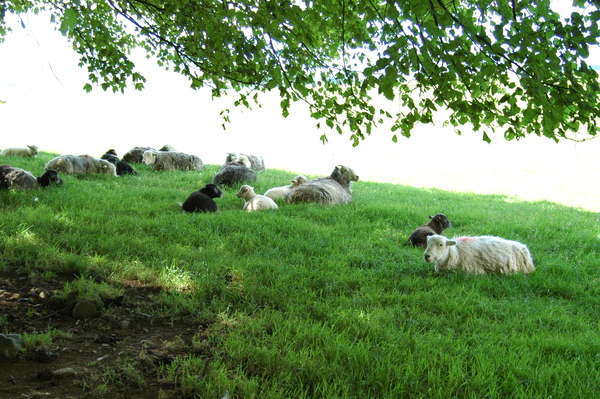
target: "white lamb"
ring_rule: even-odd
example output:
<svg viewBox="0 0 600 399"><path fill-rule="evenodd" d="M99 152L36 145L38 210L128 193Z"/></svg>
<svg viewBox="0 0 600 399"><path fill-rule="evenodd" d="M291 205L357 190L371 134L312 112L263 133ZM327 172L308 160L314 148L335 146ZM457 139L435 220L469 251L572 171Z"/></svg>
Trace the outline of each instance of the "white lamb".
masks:
<svg viewBox="0 0 600 399"><path fill-rule="evenodd" d="M310 180L302 175L299 175L289 182L292 183L288 186L285 186L272 188L266 191L264 195L274 200L287 200L293 188L298 186Z"/></svg>
<svg viewBox="0 0 600 399"><path fill-rule="evenodd" d="M253 187L246 185L242 185L236 196L245 200L245 203L242 209L248 212L265 210L270 209L278 209L277 204L270 198L263 195L256 194Z"/></svg>
<svg viewBox="0 0 600 399"><path fill-rule="evenodd" d="M241 164L258 172L265 170L264 159L260 156L248 154L233 152L227 155L224 165L235 163Z"/></svg>
<svg viewBox="0 0 600 399"><path fill-rule="evenodd" d="M153 170L193 170L200 171L204 169L204 165L201 159L197 156L179 152L169 151L164 151L148 150L143 153L142 160L143 163L152 166Z"/></svg>
<svg viewBox="0 0 600 399"><path fill-rule="evenodd" d="M427 247L424 253L425 262L434 263L436 272L443 270L461 270L465 272L477 274L495 273L506 274L523 272L525 274L532 273L535 269L532 258L528 249L524 244L492 236L464 237L449 239L440 235L432 235L427 238Z"/></svg>
<svg viewBox="0 0 600 399"><path fill-rule="evenodd" d="M37 156L39 152L37 146L33 145L27 145L27 148L6 148L0 151L0 156L12 156L29 157L33 157Z"/></svg>

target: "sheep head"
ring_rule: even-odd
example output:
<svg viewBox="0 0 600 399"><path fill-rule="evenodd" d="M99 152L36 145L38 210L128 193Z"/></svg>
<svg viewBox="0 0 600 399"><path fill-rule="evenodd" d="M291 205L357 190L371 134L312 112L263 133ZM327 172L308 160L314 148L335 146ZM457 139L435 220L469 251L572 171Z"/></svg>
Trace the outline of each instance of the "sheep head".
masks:
<svg viewBox="0 0 600 399"><path fill-rule="evenodd" d="M203 188L198 191L206 195L211 198L218 198L222 197L223 193L222 192L216 184L209 183L211 184L208 184Z"/></svg>
<svg viewBox="0 0 600 399"><path fill-rule="evenodd" d="M292 180L290 182L293 188L294 187L298 186L305 183L310 180L309 179L302 175L298 175L300 176L297 176Z"/></svg>
<svg viewBox="0 0 600 399"><path fill-rule="evenodd" d="M143 163L147 165L153 165L156 161L157 156L157 152L154 150L148 150L143 153L142 159L142 163Z"/></svg>
<svg viewBox="0 0 600 399"><path fill-rule="evenodd" d="M359 181L359 176L350 168L346 166L341 165L337 165L332 173L330 177L339 182L342 182L347 185L350 185L351 182Z"/></svg>
<svg viewBox="0 0 600 399"><path fill-rule="evenodd" d="M33 156L37 156L39 152L38 150L38 146L32 145L27 145L27 146L30 150L30 154Z"/></svg>
<svg viewBox="0 0 600 399"><path fill-rule="evenodd" d="M456 245L457 242L440 235L432 235L427 237L427 247L424 253L424 259L426 262L433 263L443 258L447 253L447 249L448 247Z"/></svg>
<svg viewBox="0 0 600 399"><path fill-rule="evenodd" d="M241 198L247 200L255 196L254 188L248 185L242 185L239 190L236 197Z"/></svg>
<svg viewBox="0 0 600 399"><path fill-rule="evenodd" d="M44 174L37 178L37 180L38 184L42 187L47 187L52 185L57 186L58 186L62 185L62 181L59 176L57 170L53 169L47 169Z"/></svg>
<svg viewBox="0 0 600 399"><path fill-rule="evenodd" d="M437 224L439 226L443 229L445 229L451 227L451 223L448 218L443 214L439 213L429 217L433 223Z"/></svg>

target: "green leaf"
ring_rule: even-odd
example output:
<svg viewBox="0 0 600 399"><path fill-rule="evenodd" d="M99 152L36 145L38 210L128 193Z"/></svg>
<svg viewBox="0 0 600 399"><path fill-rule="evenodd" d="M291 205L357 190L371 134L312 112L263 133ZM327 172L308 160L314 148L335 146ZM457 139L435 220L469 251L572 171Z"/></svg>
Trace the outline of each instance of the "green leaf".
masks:
<svg viewBox="0 0 600 399"><path fill-rule="evenodd" d="M77 25L77 14L71 7L65 10L59 30L63 36L68 36L69 33L72 32Z"/></svg>

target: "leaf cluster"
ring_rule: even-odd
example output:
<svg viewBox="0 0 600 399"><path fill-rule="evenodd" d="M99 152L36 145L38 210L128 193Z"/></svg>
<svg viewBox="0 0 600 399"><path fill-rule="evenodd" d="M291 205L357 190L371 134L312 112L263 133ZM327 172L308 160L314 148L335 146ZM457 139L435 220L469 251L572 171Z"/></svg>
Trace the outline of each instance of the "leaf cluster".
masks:
<svg viewBox="0 0 600 399"><path fill-rule="evenodd" d="M90 92L94 83L106 90L123 91L130 85L141 90L145 81L130 58L131 50L139 46L156 58L159 64L188 77L192 88L211 87L215 97L232 90L241 93L236 105L251 106L249 101L259 102L258 93L275 90L280 93L282 114L288 116L292 102L303 101L309 104L311 116L341 134L349 131L354 146L387 120L392 120L391 130L409 138L416 124L430 124L438 111L449 110L447 122L456 127L469 125L489 142L491 132L500 131L508 141L531 134L542 135L554 139L586 139L596 136L598 128L596 114L600 100L597 72L586 62L592 46L598 45L600 12L596 1L575 0L576 11L564 20L550 6L550 0L389 0L356 2L345 0L321 2L282 0L257 1L175 0L34 1L4 1L0 6L0 38L7 33L2 18L6 11L18 13L48 9L59 30L72 41L73 47L80 55L80 65L89 70L89 82L84 88Z"/></svg>

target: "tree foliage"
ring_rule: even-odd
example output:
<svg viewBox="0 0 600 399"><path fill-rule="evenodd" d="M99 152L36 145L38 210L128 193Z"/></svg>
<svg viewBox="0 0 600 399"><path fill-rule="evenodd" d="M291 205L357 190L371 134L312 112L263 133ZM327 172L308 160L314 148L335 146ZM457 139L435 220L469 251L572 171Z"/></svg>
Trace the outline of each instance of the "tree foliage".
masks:
<svg viewBox="0 0 600 399"><path fill-rule="evenodd" d="M597 0L575 0L576 11L564 20L550 8L550 0L234 0L149 0L133 1L111 0L96 1L8 0L0 3L0 37L7 35L4 14L48 10L58 29L72 41L73 48L80 54L80 65L89 70L88 92L94 85L122 92L129 85L142 90L145 80L130 59L131 49L140 46L157 59L160 65L185 75L193 88L211 87L215 96L235 89L239 94L237 105L251 105L259 93L274 90L280 92L282 113L286 117L293 102L304 101L309 104L312 117L341 133L348 129L356 146L374 127L390 118L393 122L392 131L407 137L418 123L432 123L435 111L448 110L448 123L454 126L470 125L489 142L489 132L500 131L508 141L533 133L554 139L594 137L599 129L596 116L599 103L598 74L586 62L591 46L598 45L600 11ZM373 101L381 96L390 101Z"/></svg>

